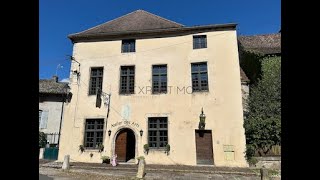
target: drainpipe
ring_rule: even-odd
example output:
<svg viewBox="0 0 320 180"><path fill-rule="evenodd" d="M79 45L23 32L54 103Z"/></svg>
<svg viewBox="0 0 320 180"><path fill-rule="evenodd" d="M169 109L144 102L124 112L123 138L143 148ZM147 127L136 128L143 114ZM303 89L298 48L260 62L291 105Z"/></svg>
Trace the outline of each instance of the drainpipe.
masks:
<svg viewBox="0 0 320 180"><path fill-rule="evenodd" d="M60 131L61 132L62 121L63 117L63 113L64 103L66 99L66 96L68 95L63 95L62 104L61 115L60 120L59 131L58 136L59 134L57 146L59 147L59 144L61 135Z"/></svg>

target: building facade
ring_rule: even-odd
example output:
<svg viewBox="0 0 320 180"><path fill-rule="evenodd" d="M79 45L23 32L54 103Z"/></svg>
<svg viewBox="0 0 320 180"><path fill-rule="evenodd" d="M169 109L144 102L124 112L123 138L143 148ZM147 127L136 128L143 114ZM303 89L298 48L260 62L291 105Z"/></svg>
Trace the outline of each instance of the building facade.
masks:
<svg viewBox="0 0 320 180"><path fill-rule="evenodd" d="M59 137L62 120L63 114L63 108L68 92L69 88L67 83L58 82L58 76L53 76L53 79L43 79L39 80L39 131L44 132L47 138L47 143L53 146L57 146L59 143Z"/></svg>
<svg viewBox="0 0 320 180"><path fill-rule="evenodd" d="M65 155L70 155L71 161L94 162L101 162L101 156L105 155L110 157L116 154L119 162L136 162L136 157L144 156L147 164L169 164L231 166L243 167L248 166L245 157L245 137L243 125L243 113L239 62L237 41L236 24L225 24L187 27L183 25L163 18L142 10L138 10L82 32L68 35L74 45L71 65L70 84L72 96L71 101L64 108L64 119L58 160L62 162Z"/></svg>

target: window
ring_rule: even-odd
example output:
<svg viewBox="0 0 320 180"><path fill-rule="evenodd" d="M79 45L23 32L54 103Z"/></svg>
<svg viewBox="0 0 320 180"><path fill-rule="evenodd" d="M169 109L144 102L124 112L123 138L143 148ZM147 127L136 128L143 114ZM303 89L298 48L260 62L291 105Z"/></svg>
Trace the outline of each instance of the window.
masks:
<svg viewBox="0 0 320 180"><path fill-rule="evenodd" d="M120 94L133 94L134 92L134 85L135 67L133 66L121 66L120 81Z"/></svg>
<svg viewBox="0 0 320 180"><path fill-rule="evenodd" d="M152 69L152 92L155 93L166 93L167 91L167 65L154 65Z"/></svg>
<svg viewBox="0 0 320 180"><path fill-rule="evenodd" d="M193 49L207 48L207 36L205 35L196 35L198 36L193 36Z"/></svg>
<svg viewBox="0 0 320 180"><path fill-rule="evenodd" d="M39 110L39 128L42 129L46 129L47 127L48 119L49 111L45 110L41 111L43 110Z"/></svg>
<svg viewBox="0 0 320 180"><path fill-rule="evenodd" d="M193 63L191 64L192 78L192 90L195 91L208 91L208 84L207 67L207 63L205 62L203 63Z"/></svg>
<svg viewBox="0 0 320 180"><path fill-rule="evenodd" d="M90 83L89 91L89 95L95 95L98 91L98 89L102 90L103 74L103 67L98 67L100 68L91 68Z"/></svg>
<svg viewBox="0 0 320 180"><path fill-rule="evenodd" d="M85 147L90 148L98 148L100 143L101 145L103 141L103 136L104 120L102 119L88 119L86 120L85 135Z"/></svg>
<svg viewBox="0 0 320 180"><path fill-rule="evenodd" d="M39 125L40 127L42 113L42 110L39 110Z"/></svg>
<svg viewBox="0 0 320 180"><path fill-rule="evenodd" d="M122 53L135 52L135 41L134 39L132 40L122 40Z"/></svg>
<svg viewBox="0 0 320 180"><path fill-rule="evenodd" d="M167 124L167 117L150 117L148 120L148 143L150 148L164 148L168 143L168 139Z"/></svg>

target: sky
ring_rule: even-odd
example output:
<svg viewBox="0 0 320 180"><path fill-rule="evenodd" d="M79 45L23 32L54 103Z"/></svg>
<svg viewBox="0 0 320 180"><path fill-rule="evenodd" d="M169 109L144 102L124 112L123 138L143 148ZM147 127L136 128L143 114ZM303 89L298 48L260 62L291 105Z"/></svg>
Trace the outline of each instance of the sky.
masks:
<svg viewBox="0 0 320 180"><path fill-rule="evenodd" d="M39 79L49 79L54 75L58 75L60 81L66 81L69 75L70 67L70 61L68 56L72 55L73 45L67 37L70 34L82 31L103 23L121 16L136 10L141 9L187 26L213 24L238 23L237 30L238 35L247 35L277 33L281 28L281 0L189 0L95 0L39 0Z"/></svg>

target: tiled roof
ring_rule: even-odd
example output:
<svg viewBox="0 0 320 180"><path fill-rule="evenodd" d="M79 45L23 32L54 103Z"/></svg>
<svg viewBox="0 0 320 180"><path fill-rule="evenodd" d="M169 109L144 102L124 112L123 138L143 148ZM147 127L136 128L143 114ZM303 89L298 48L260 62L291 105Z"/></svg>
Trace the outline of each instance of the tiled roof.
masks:
<svg viewBox="0 0 320 180"><path fill-rule="evenodd" d="M68 36L72 41L79 40L101 38L113 38L116 36L124 36L143 35L155 33L157 37L159 34L183 32L192 31L203 31L215 29L217 30L220 29L235 29L236 24L232 23L226 24L220 24L197 26L193 26L187 27L183 25L161 17L143 10L138 10L115 19L94 27L78 33L71 34Z"/></svg>
<svg viewBox="0 0 320 180"><path fill-rule="evenodd" d="M102 24L81 32L73 35L83 35L98 34L103 33L122 32L133 31L150 30L159 29L176 28L183 27L183 25L169 20L153 14L145 11L143 10L139 10L135 11L115 19Z"/></svg>
<svg viewBox="0 0 320 180"><path fill-rule="evenodd" d="M253 36L239 36L238 39L240 43L240 44L244 50L251 51L259 53L266 55L271 54L280 54L281 52L281 33L276 33L274 34L252 35Z"/></svg>
<svg viewBox="0 0 320 180"><path fill-rule="evenodd" d="M39 93L48 94L67 94L68 92L68 87L69 89L68 83L60 82L55 81L57 80L51 79L40 79L39 82Z"/></svg>

